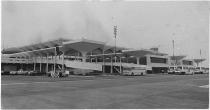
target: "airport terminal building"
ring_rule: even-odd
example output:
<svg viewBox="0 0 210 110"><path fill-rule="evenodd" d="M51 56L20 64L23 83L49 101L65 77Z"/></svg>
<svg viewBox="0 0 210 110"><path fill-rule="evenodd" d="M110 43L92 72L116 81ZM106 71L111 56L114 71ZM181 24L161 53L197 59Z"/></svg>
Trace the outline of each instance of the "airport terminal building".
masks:
<svg viewBox="0 0 210 110"><path fill-rule="evenodd" d="M60 39L41 43L20 47L8 48L3 50L2 53L1 62L2 66L2 70L5 71L11 70L16 71L20 69L27 70L31 70L43 72L55 71L57 69L69 69L77 71L96 71L106 73L122 73L124 67L133 67L137 66L146 65L148 73L159 73L163 71L166 71L170 63L169 56L166 54L158 52L158 50L153 48L151 49L141 49L137 50L120 47L118 47L107 45L103 42L85 39L73 40L65 39Z"/></svg>

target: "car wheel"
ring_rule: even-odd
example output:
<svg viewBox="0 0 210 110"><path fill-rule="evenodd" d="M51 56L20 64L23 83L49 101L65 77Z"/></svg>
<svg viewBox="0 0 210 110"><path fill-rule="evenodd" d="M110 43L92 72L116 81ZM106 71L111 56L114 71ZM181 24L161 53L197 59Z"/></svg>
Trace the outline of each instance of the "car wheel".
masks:
<svg viewBox="0 0 210 110"><path fill-rule="evenodd" d="M143 76L143 73L141 73L141 76Z"/></svg>
<svg viewBox="0 0 210 110"><path fill-rule="evenodd" d="M134 73L132 71L131 75L134 76Z"/></svg>

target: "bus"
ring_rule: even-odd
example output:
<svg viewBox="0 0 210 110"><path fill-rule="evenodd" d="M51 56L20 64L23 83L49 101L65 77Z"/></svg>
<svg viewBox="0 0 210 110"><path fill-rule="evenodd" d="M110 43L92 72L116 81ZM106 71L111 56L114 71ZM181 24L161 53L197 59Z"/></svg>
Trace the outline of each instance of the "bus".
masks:
<svg viewBox="0 0 210 110"><path fill-rule="evenodd" d="M127 67L123 67L123 75L133 75L131 76L137 75L141 75L142 76L146 74L146 65L141 65L141 66Z"/></svg>

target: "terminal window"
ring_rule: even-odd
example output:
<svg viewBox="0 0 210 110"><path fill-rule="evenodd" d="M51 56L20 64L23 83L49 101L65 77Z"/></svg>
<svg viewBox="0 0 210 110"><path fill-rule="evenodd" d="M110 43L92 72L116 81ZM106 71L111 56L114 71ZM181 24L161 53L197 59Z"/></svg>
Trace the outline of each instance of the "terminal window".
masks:
<svg viewBox="0 0 210 110"><path fill-rule="evenodd" d="M140 60L140 64L145 65L147 64L146 59L146 57L141 57Z"/></svg>
<svg viewBox="0 0 210 110"><path fill-rule="evenodd" d="M167 59L165 58L160 58L154 57L150 57L151 59L151 63L166 63L167 61Z"/></svg>

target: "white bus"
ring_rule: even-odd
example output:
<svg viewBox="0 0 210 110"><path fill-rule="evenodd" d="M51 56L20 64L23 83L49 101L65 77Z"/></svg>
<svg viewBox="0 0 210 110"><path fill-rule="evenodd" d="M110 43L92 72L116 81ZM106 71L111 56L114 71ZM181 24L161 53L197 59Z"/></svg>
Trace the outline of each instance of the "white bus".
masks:
<svg viewBox="0 0 210 110"><path fill-rule="evenodd" d="M140 65L142 66L128 67L123 67L123 75L145 75L146 73L146 65Z"/></svg>

